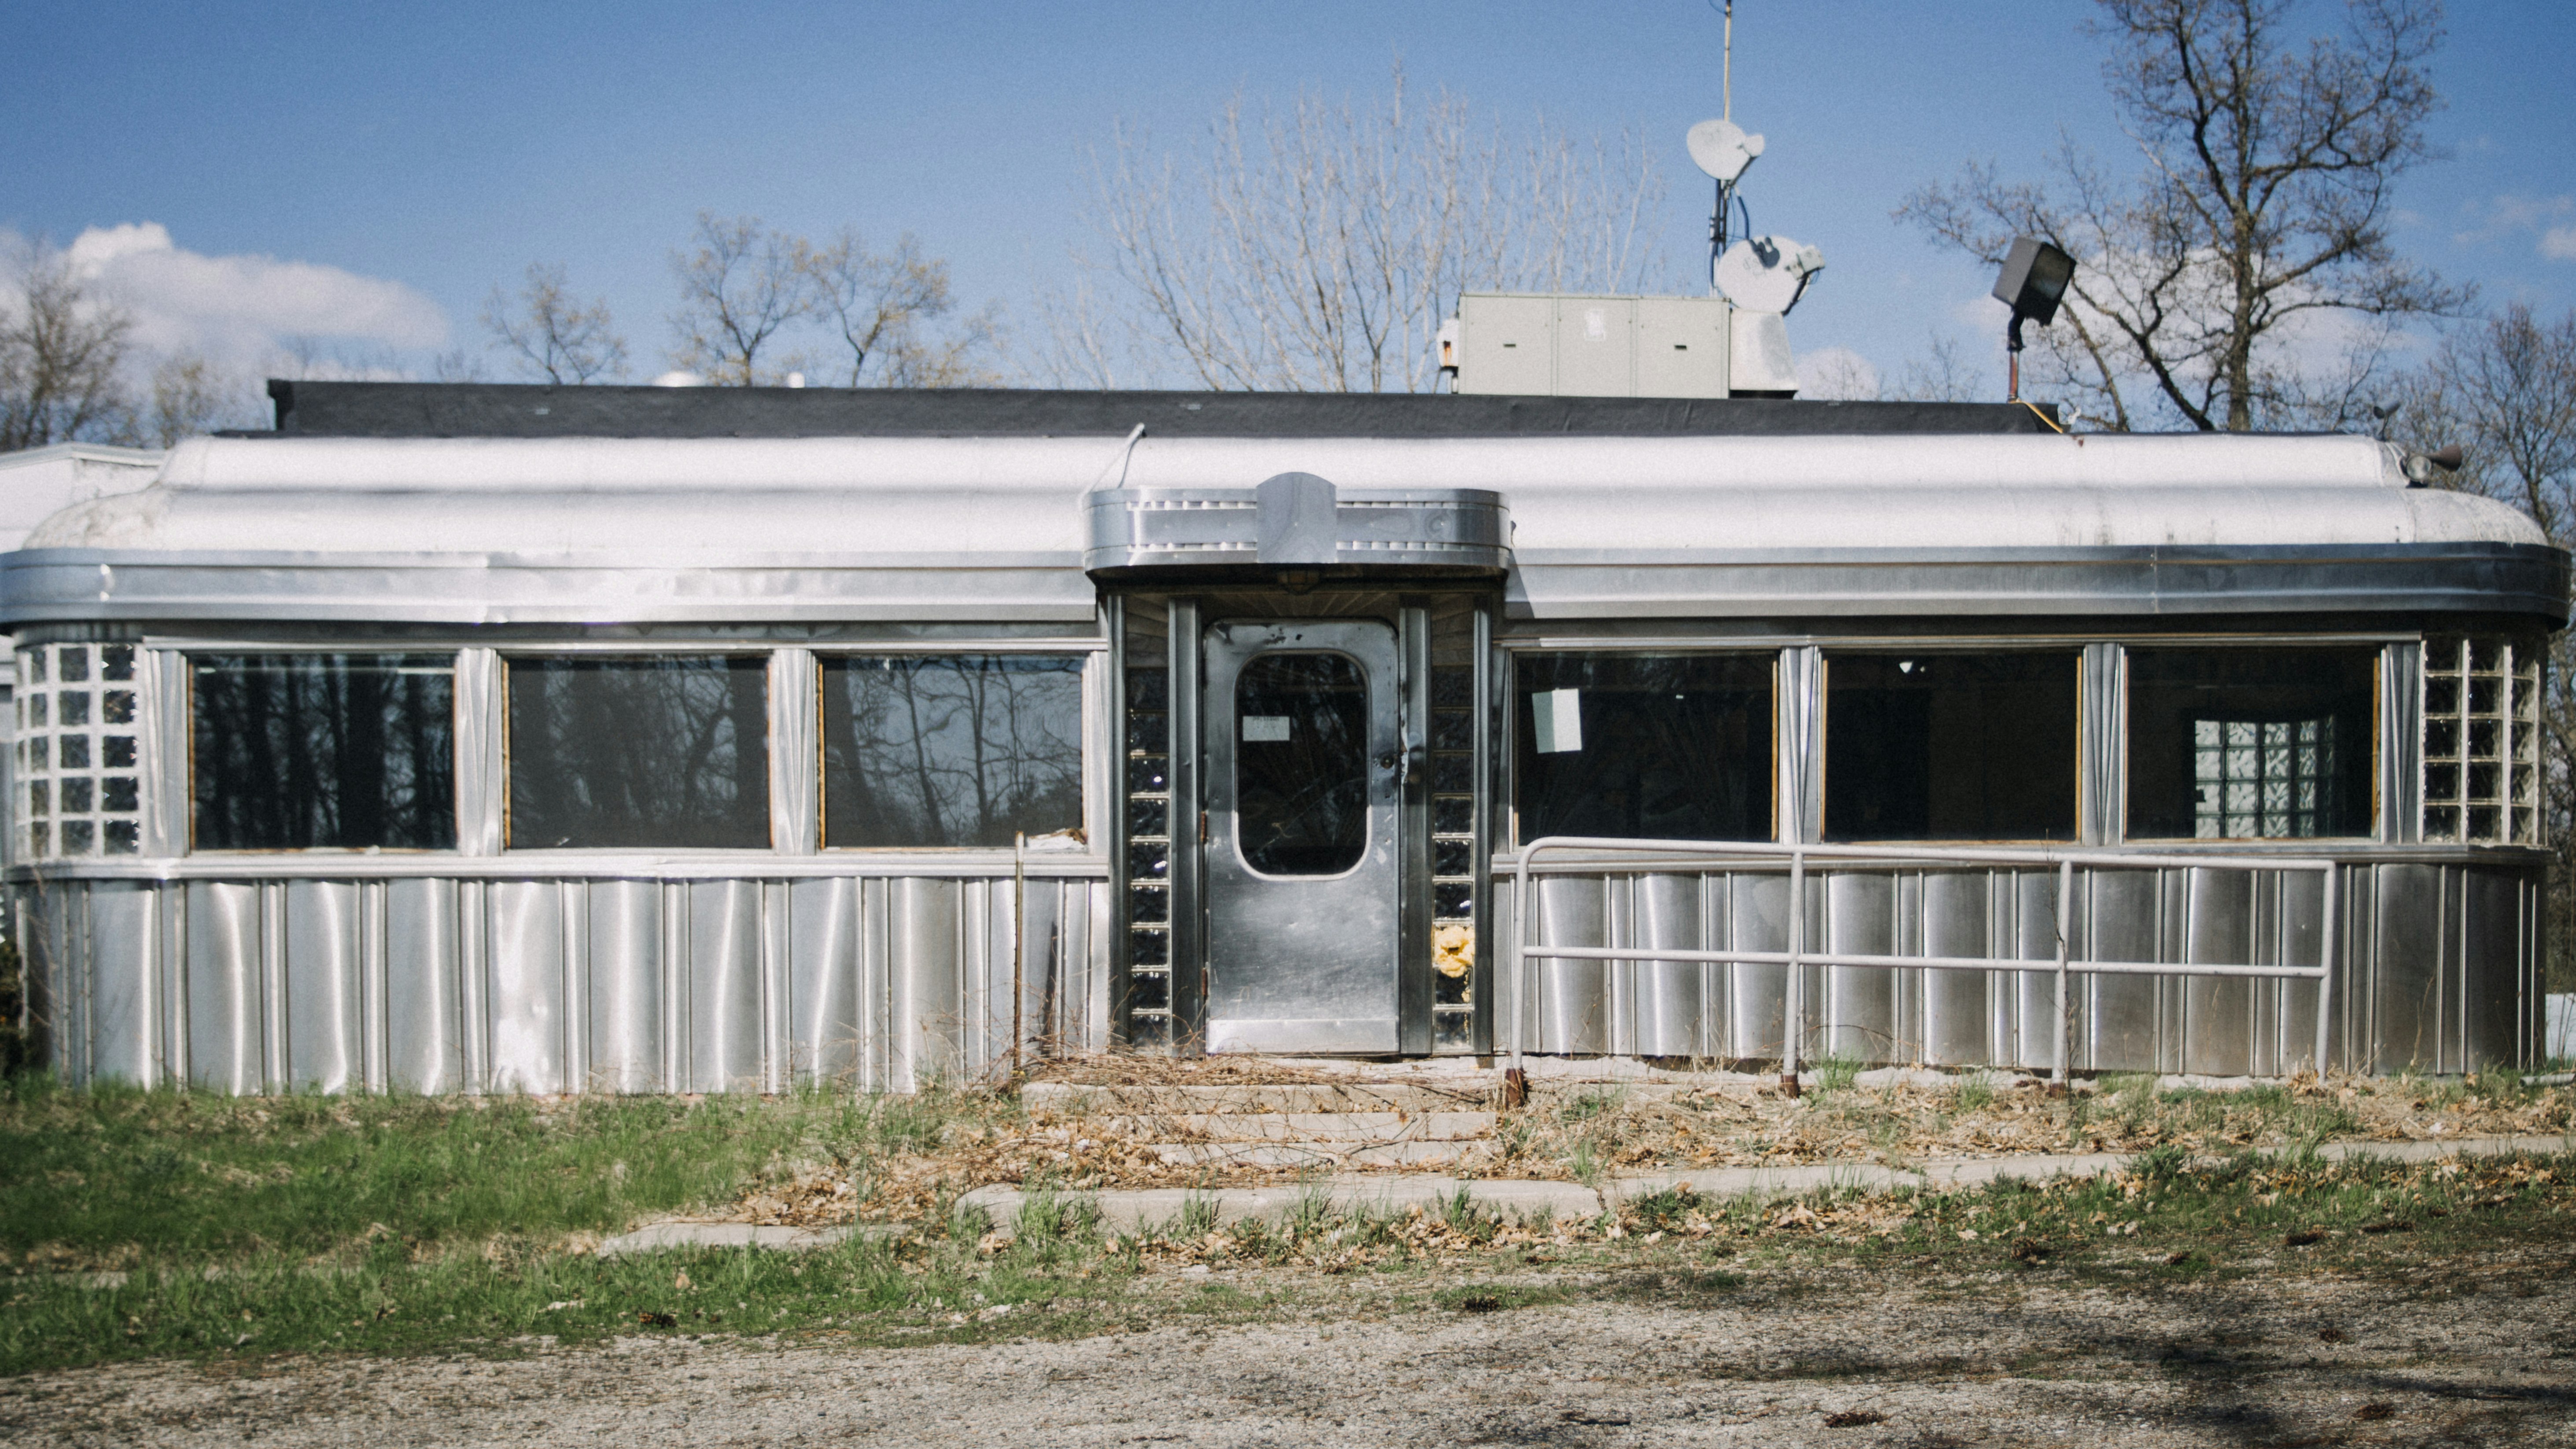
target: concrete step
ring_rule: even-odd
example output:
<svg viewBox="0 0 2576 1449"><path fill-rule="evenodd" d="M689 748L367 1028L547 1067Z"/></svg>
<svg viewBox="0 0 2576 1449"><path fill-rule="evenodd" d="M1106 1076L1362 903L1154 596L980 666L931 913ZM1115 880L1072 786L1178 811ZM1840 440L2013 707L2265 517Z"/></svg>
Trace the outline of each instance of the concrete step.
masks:
<svg viewBox="0 0 2576 1449"><path fill-rule="evenodd" d="M1488 1092L1480 1085L1462 1085L1456 1089L1405 1083L1102 1085L1034 1081L1022 1087L1021 1098L1026 1111L1051 1115L1402 1113L1449 1112L1488 1106Z"/></svg>
<svg viewBox="0 0 2576 1449"><path fill-rule="evenodd" d="M1143 1228L1174 1230L1194 1210L1210 1214L1219 1227L1249 1218L1275 1223L1312 1209L1319 1201L1331 1210L1397 1216L1417 1206L1436 1212L1463 1190L1477 1207L1515 1221L1596 1217L1603 1209L1602 1197L1594 1189L1570 1182L1469 1179L1426 1175L1332 1180L1306 1184L1251 1188L1114 1190L1088 1195L1099 1209L1101 1231L1124 1234ZM960 1206L984 1208L1002 1236L1014 1236L1027 1193L1005 1184L974 1188L960 1199Z"/></svg>
<svg viewBox="0 0 2576 1449"><path fill-rule="evenodd" d="M1317 1168L1421 1168L1459 1165L1490 1153L1490 1144L1473 1139L1366 1143L1302 1142L1199 1142L1151 1144L1147 1149L1165 1163L1178 1166L1280 1169Z"/></svg>
<svg viewBox="0 0 2576 1449"><path fill-rule="evenodd" d="M1497 1124L1497 1113L1477 1111L1407 1112L1384 1111L1136 1114L1108 1117L1105 1126L1119 1135L1152 1139L1162 1137L1221 1142L1359 1143L1471 1139L1489 1134Z"/></svg>

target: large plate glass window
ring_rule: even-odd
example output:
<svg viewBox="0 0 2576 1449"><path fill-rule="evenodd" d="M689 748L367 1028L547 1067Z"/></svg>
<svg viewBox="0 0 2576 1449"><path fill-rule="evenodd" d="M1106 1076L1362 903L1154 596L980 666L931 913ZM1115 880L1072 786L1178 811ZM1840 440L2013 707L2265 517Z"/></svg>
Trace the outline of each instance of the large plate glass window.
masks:
<svg viewBox="0 0 2576 1449"><path fill-rule="evenodd" d="M1670 839L1765 840L1774 837L1774 655L1646 654L1606 652L1526 653L1517 659L1514 691L1518 833L1523 842L1553 835Z"/></svg>
<svg viewBox="0 0 2576 1449"><path fill-rule="evenodd" d="M1923 840L2066 841L2078 830L2079 653L2070 652L1829 655L1827 669L1824 829L1827 840Z"/></svg>
<svg viewBox="0 0 2576 1449"><path fill-rule="evenodd" d="M192 845L202 850L376 849L441 850L455 847L453 655L278 653L190 656Z"/></svg>
<svg viewBox="0 0 2576 1449"><path fill-rule="evenodd" d="M1078 830L1082 823L1083 657L988 654L827 657L822 664L824 843L832 847L879 848L1010 847L1019 833L1034 837Z"/></svg>
<svg viewBox="0 0 2576 1449"><path fill-rule="evenodd" d="M133 644L72 644L35 646L19 651L12 764L17 778L18 853L24 859L136 854L141 844L137 651Z"/></svg>
<svg viewBox="0 0 2576 1449"><path fill-rule="evenodd" d="M2126 833L2132 838L2261 839L2366 836L2372 832L2377 647L2298 648L2133 648L2127 654L2129 759Z"/></svg>
<svg viewBox="0 0 2576 1449"><path fill-rule="evenodd" d="M655 654L508 658L508 845L513 848L746 849L770 847L766 657L753 655Z"/></svg>

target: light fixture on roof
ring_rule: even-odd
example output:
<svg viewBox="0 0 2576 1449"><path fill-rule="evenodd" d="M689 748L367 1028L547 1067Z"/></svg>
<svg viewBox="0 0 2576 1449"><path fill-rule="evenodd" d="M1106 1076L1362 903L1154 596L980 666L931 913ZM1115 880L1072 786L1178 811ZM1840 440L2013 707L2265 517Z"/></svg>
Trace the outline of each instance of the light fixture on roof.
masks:
<svg viewBox="0 0 2576 1449"><path fill-rule="evenodd" d="M2017 237L1999 273L1992 295L2013 309L2007 328L2008 369L2008 401L2018 401L2018 359L2024 345L2021 329L2025 319L2046 327L2053 319L2077 266L2071 255L2051 243L2035 238Z"/></svg>

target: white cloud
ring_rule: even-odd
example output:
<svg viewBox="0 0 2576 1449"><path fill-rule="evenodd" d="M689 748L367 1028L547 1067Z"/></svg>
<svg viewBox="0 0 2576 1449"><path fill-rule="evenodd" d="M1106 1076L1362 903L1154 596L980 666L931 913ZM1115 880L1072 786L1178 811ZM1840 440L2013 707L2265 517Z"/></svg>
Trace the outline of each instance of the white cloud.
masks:
<svg viewBox="0 0 2576 1449"><path fill-rule="evenodd" d="M435 302L400 282L363 276L336 267L255 255L209 256L178 248L165 225L145 222L85 230L65 250L72 267L123 306L135 321L135 342L153 352L195 351L224 365L256 368L293 349L289 338L384 349L426 349L447 340L448 321Z"/></svg>
<svg viewBox="0 0 2576 1449"><path fill-rule="evenodd" d="M1865 358L1850 349L1827 346L1797 355L1795 365L1800 397L1825 400L1875 400L1880 395L1880 379L1876 368Z"/></svg>
<svg viewBox="0 0 2576 1449"><path fill-rule="evenodd" d="M2505 194L2474 210L2478 223L2474 228L2454 233L2455 241L2465 244L2482 243L2508 234L2527 231L2538 233L2536 245L2541 255L2552 260L2576 260L2576 224L2562 220L2576 214L2576 196L2564 195L2541 197Z"/></svg>

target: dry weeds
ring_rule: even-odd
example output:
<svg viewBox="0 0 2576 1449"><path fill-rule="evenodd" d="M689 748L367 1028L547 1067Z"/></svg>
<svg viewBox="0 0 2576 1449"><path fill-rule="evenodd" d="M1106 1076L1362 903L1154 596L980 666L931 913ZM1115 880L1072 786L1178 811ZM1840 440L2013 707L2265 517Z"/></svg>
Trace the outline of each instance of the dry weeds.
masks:
<svg viewBox="0 0 2576 1449"><path fill-rule="evenodd" d="M1525 1107L1499 1113L1497 1129L1463 1160L1437 1169L1453 1176L1587 1180L1615 1172L1835 1162L1910 1165L1926 1159L2060 1153L2141 1153L2169 1147L2195 1155L2286 1149L2323 1141L2438 1141L2474 1136L2576 1134L2576 1088L2522 1088L2515 1080L2308 1077L2237 1091L2161 1090L2153 1078L2107 1079L2053 1099L2035 1082L1964 1078L1946 1085L1854 1086L1792 1098L1771 1091L1559 1084L1533 1092ZM913 1150L881 1154L854 1143L825 1162L779 1173L746 1195L728 1216L778 1225L940 1220L963 1192L992 1182L1079 1192L1123 1188L1202 1188L1289 1183L1308 1175L1290 1167L1166 1163L1152 1148L1186 1136L1129 1113L1031 1113L1008 1090L948 1095L920 1107ZM1252 1062L1106 1061L1051 1065L1050 1077L1104 1086L1313 1084L1364 1085L1367 1079Z"/></svg>

